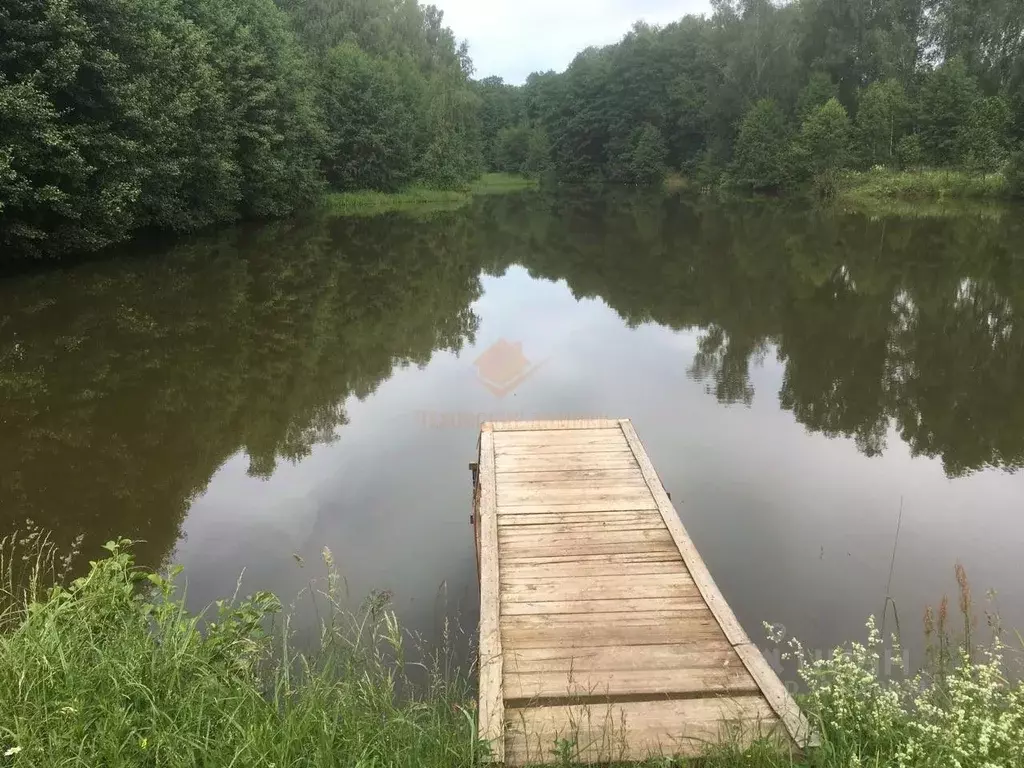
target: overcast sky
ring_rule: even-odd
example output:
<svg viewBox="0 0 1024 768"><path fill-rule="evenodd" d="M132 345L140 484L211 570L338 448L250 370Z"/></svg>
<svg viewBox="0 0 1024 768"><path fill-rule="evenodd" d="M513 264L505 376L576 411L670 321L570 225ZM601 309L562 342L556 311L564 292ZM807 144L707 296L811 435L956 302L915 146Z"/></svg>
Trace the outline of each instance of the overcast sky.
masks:
<svg viewBox="0 0 1024 768"><path fill-rule="evenodd" d="M428 0L444 11L446 24L452 28L457 38L468 40L478 79L497 74L510 83L521 84L532 71L564 70L579 51L591 45L603 45L618 41L638 19L661 25L677 20L688 13L706 13L710 11L709 0Z"/></svg>

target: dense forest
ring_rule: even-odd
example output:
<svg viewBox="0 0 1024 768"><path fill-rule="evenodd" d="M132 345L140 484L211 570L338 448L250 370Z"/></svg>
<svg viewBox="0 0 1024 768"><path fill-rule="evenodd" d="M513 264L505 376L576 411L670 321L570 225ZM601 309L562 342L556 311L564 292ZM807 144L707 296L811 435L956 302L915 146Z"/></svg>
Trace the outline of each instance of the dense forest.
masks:
<svg viewBox="0 0 1024 768"><path fill-rule="evenodd" d="M1024 4L1018 0L799 0L778 4L765 0L712 0L712 15L688 17L660 29L637 23L619 44L582 51L564 73L532 74L524 88L511 86L494 77L478 84L483 101L481 120L487 162L502 170L529 170L546 161L561 180L646 183L674 169L705 184L725 181L752 190L774 190L809 180L828 180L843 168L932 166L982 173L1000 171L1013 159L1015 176L1024 180L1024 165L1015 153L1024 137Z"/></svg>
<svg viewBox="0 0 1024 768"><path fill-rule="evenodd" d="M521 87L493 77L475 81L468 50L443 23L442 12L413 0L9 0L0 14L0 260L99 249L147 228L189 232L216 222L287 215L313 203L326 188L392 190L414 183L455 188L487 168L580 182L657 183L671 170L704 184L725 183L753 190L775 190L810 181L828 188L842 169L940 167L981 174L999 172L1024 193L1024 4L1018 0L798 0L778 5L766 0L714 0L709 16L690 16L660 29L638 24L617 45L584 50L563 73L536 73Z"/></svg>
<svg viewBox="0 0 1024 768"><path fill-rule="evenodd" d="M101 248L148 227L188 232L215 222L286 215L312 203L327 184L339 189L396 189L414 180L441 187L456 186L480 171L477 97L469 85L470 61L435 7L423 7L414 0L112 0L12 0L0 6L0 246L4 257L52 255Z"/></svg>

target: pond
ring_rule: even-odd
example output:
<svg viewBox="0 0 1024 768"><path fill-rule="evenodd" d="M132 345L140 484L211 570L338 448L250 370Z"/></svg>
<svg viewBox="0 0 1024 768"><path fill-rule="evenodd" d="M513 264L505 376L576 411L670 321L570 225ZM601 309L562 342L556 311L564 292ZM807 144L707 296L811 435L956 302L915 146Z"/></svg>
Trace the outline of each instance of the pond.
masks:
<svg viewBox="0 0 1024 768"><path fill-rule="evenodd" d="M478 619L470 477L479 421L489 418L631 417L703 558L751 637L763 638L762 621L778 623L816 650L864 636L863 620L894 598L915 664L921 661L921 617L926 605L955 592L954 564L967 568L983 627L986 589L995 589L1004 624L1024 628L1019 558L1024 546L1024 219L1020 210L980 211L961 216L876 216L768 202L729 205L640 192L563 192L480 199L468 208L424 217L309 220L232 229L170 245L151 243L103 260L4 278L0 285L0 534L34 521L66 543L82 532L88 557L108 538L130 536L144 565L183 564L193 606L232 594L243 571L242 592L271 589L288 601L324 572L319 553L328 546L354 598L386 590L403 621L432 642L452 615L469 631Z"/></svg>

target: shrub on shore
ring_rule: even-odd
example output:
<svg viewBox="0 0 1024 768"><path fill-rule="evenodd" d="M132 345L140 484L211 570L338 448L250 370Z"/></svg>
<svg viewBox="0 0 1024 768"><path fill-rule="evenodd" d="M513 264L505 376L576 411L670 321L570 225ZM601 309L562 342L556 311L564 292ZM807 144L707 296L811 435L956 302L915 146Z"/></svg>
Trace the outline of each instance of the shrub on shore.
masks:
<svg viewBox="0 0 1024 768"><path fill-rule="evenodd" d="M902 680L883 676L885 641L873 617L867 621L868 641L835 649L828 658L812 660L798 641L788 643L808 692L800 703L822 738L817 764L831 767L888 766L895 768L991 768L1024 765L1024 681L1010 669L1011 659L1019 656L1022 646L1010 647L995 613L987 616L993 639L987 645L978 643L971 591L963 567L956 566L962 632L958 638L953 631L948 599L944 597L937 611L926 608L924 626L927 642L927 664L919 671L904 670ZM897 634L891 637L890 658L898 669L903 659Z"/></svg>

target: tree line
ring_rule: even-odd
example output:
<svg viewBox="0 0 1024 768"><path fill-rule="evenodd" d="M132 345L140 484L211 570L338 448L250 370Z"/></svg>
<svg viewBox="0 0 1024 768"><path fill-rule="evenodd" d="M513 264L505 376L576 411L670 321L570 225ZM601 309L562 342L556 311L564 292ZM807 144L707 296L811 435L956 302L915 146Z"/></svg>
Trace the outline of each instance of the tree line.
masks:
<svg viewBox="0 0 1024 768"><path fill-rule="evenodd" d="M145 229L191 231L217 222L286 215L314 202L326 187L391 191L414 182L455 188L485 168L578 182L655 183L671 169L705 184L728 183L752 190L775 190L811 180L828 185L842 169L940 167L983 173L1002 171L1024 193L1024 4L1017 0L804 0L777 5L768 0L715 0L709 16L688 16L661 29L638 23L618 44L582 51L564 73L534 73L522 87L492 77L474 82L467 48L444 26L442 12L413 0L9 0L0 10L0 260L100 249Z"/></svg>
<svg viewBox="0 0 1024 768"><path fill-rule="evenodd" d="M559 179L647 183L674 169L703 183L727 182L751 190L775 190L812 179L827 180L841 169L940 167L983 173L1004 170L1012 159L1015 176L1024 182L1024 162L1015 154L1024 138L1024 4L1017 0L805 0L777 5L769 0L713 0L711 16L690 16L660 29L638 22L619 44L582 51L564 73L534 73L522 88L491 79L478 85L483 101L481 120L487 163L502 170L528 170L542 158Z"/></svg>
<svg viewBox="0 0 1024 768"><path fill-rule="evenodd" d="M394 190L413 181L444 187L459 185L480 172L478 97L470 85L471 62L436 8L410 0L128 0L10 0L0 11L0 260L94 250L125 239L141 229L194 230L216 222L287 215L313 202L325 188Z"/></svg>

